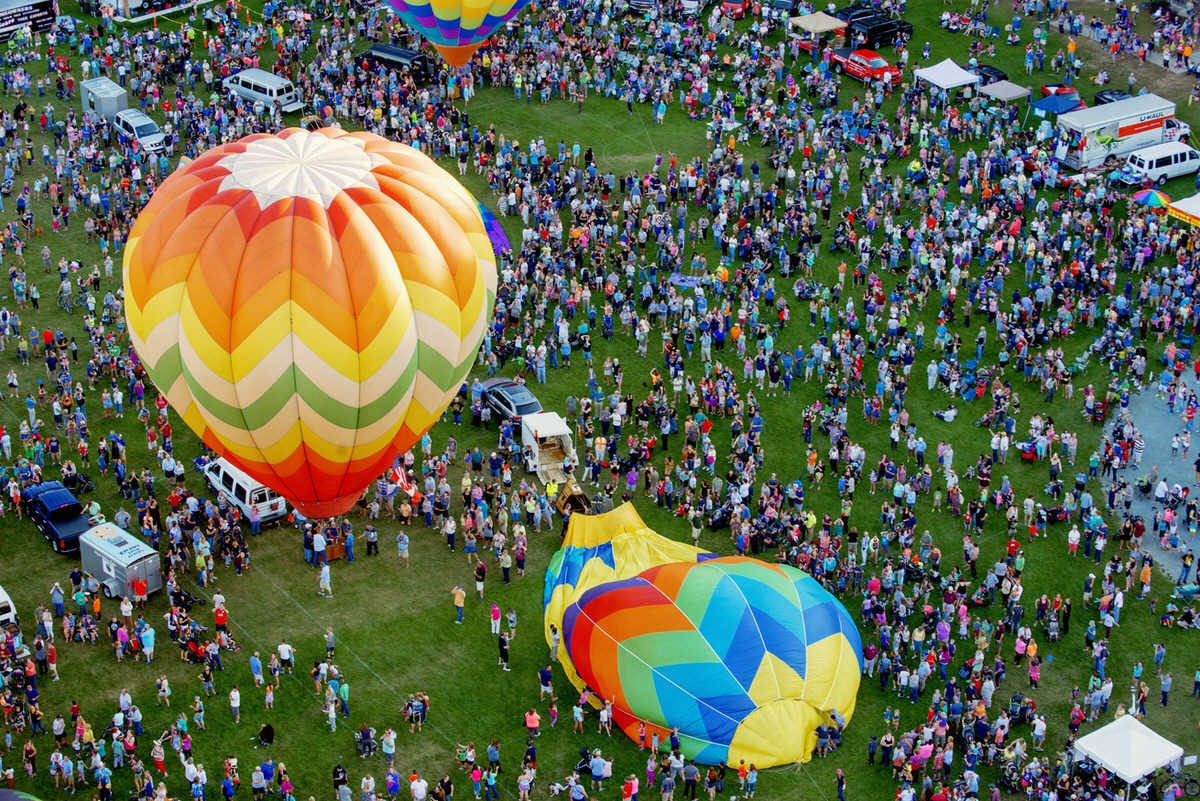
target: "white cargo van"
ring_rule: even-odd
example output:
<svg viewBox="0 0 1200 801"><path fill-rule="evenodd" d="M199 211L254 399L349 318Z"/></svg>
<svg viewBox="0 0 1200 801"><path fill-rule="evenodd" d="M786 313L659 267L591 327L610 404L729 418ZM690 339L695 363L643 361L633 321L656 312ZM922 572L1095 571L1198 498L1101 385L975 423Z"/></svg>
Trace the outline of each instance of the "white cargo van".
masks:
<svg viewBox="0 0 1200 801"><path fill-rule="evenodd" d="M290 80L258 68L250 68L224 79L223 85L225 89L250 102L261 101L268 111L278 105L284 113L299 111L305 107L298 91Z"/></svg>
<svg viewBox="0 0 1200 801"><path fill-rule="evenodd" d="M1055 147L1055 156L1069 169L1082 170L1100 167L1110 156L1123 157L1137 150L1165 142L1185 141L1190 134L1190 126L1176 119L1176 103L1153 94L1147 94L1120 101L1058 115L1058 141Z"/></svg>
<svg viewBox="0 0 1200 801"><path fill-rule="evenodd" d="M1190 146L1182 142L1169 142L1138 150L1131 154L1118 177L1125 183L1135 185L1140 184L1148 179L1161 186L1173 178L1194 173L1200 170L1200 153Z"/></svg>
<svg viewBox="0 0 1200 801"><path fill-rule="evenodd" d="M288 514L287 504L276 491L264 485L225 459L219 458L208 463L204 469L205 478L210 488L216 493L226 495L230 502L239 509L243 518L248 520L251 506L258 505L260 523L264 525L284 517Z"/></svg>

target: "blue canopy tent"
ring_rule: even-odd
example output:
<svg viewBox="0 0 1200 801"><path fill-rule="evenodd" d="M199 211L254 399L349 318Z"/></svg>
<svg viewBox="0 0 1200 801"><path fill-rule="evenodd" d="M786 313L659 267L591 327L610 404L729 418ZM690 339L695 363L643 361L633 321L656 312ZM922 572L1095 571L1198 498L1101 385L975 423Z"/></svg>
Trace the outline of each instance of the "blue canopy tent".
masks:
<svg viewBox="0 0 1200 801"><path fill-rule="evenodd" d="M1065 93L1063 94L1054 94L1043 97L1036 101L1030 103L1031 109L1038 109L1044 113L1058 115L1086 107L1079 95L1074 93ZM1027 110L1026 121L1029 113Z"/></svg>

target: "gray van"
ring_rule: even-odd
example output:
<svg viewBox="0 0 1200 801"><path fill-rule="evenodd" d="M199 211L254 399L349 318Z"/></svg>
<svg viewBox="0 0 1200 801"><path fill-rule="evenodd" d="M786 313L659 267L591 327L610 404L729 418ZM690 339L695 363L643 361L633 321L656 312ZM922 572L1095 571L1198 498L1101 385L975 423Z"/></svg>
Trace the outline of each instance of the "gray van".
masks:
<svg viewBox="0 0 1200 801"><path fill-rule="evenodd" d="M250 68L224 79L224 89L250 102L261 101L268 110L278 105L285 114L302 110L305 105L292 82L287 78L256 68Z"/></svg>

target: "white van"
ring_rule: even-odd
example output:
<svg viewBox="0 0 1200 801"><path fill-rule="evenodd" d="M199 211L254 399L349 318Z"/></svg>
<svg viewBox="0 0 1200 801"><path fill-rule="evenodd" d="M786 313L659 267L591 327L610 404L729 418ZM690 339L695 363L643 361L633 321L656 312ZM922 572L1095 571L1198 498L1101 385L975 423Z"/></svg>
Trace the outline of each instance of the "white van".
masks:
<svg viewBox="0 0 1200 801"><path fill-rule="evenodd" d="M28 656L30 652L24 642L22 633L20 629L18 616L14 605L10 597L3 587L0 587L0 642L4 642L11 636L13 643L13 654L18 658L23 659Z"/></svg>
<svg viewBox="0 0 1200 801"><path fill-rule="evenodd" d="M1141 149L1130 155L1122 172L1122 181L1132 184L1139 184L1148 178L1160 187L1170 179L1200 171L1200 152L1183 142L1169 142Z"/></svg>
<svg viewBox="0 0 1200 801"><path fill-rule="evenodd" d="M300 95L290 80L258 68L250 68L224 79L223 85L225 89L248 101L261 101L268 110L278 105L284 113L299 111L305 107Z"/></svg>
<svg viewBox="0 0 1200 801"><path fill-rule="evenodd" d="M0 587L0 626L15 625L19 624L18 616L13 602L4 587Z"/></svg>
<svg viewBox="0 0 1200 801"><path fill-rule="evenodd" d="M208 463L204 469L206 481L214 493L225 494L231 503L240 510L243 518L248 520L251 506L257 505L261 524L266 524L284 517L288 514L287 504L276 491L264 485L225 459L219 458Z"/></svg>
<svg viewBox="0 0 1200 801"><path fill-rule="evenodd" d="M162 150L165 146L165 137L155 122L142 111L135 109L125 109L118 112L113 121L113 126L116 131L131 140L135 141L148 152L155 153Z"/></svg>

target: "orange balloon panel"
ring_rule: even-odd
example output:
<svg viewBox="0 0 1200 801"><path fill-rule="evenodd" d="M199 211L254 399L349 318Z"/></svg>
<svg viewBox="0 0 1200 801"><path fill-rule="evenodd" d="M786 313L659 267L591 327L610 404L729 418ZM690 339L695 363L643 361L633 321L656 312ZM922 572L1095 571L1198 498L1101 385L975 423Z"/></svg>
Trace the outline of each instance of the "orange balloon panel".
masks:
<svg viewBox="0 0 1200 801"><path fill-rule="evenodd" d="M476 202L452 176L419 151L372 134L331 129L288 129L276 135L257 134L213 149L179 169L163 183L135 222L123 257L128 324L135 349L171 405L207 445L292 502L307 516L331 516L349 510L362 491L432 426L458 390L476 354L493 309L496 289L495 258Z"/></svg>

